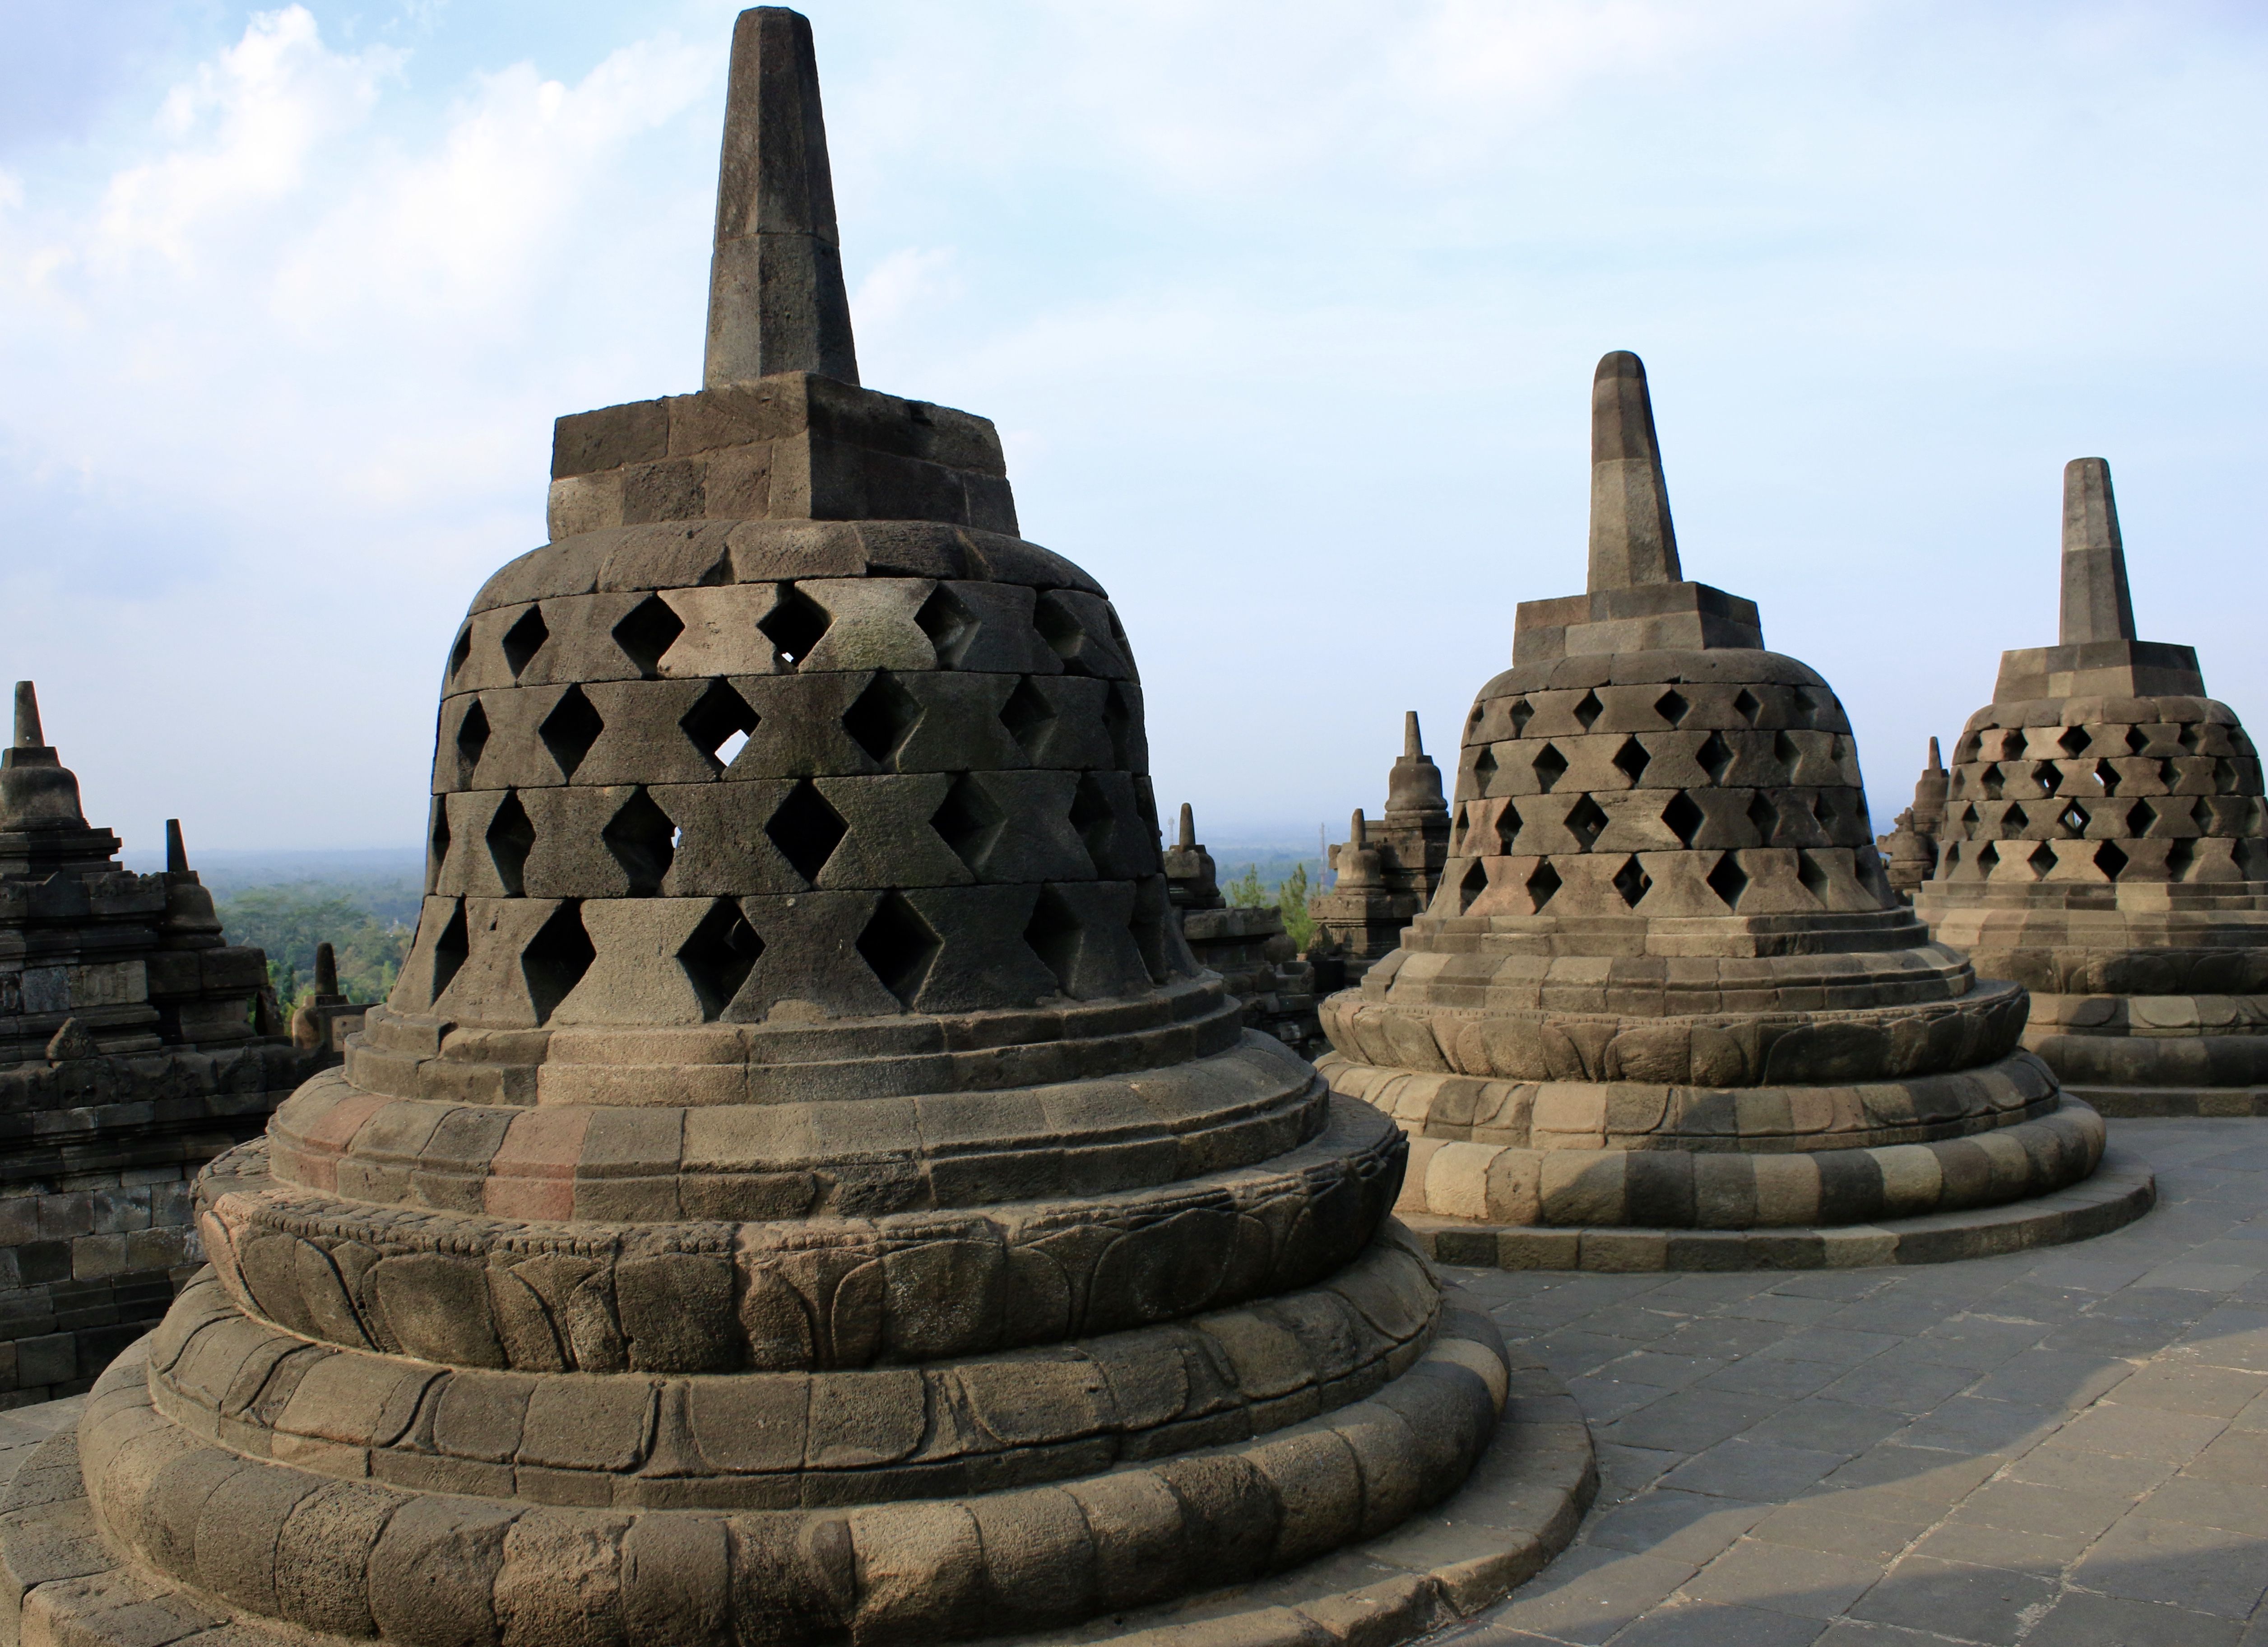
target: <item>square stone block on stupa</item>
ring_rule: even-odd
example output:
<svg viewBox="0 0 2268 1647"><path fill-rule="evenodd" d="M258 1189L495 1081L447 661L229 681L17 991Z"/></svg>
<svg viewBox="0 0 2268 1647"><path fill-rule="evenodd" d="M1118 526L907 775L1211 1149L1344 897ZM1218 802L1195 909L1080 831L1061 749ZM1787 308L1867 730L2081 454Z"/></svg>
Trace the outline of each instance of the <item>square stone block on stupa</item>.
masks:
<svg viewBox="0 0 2268 1647"><path fill-rule="evenodd" d="M2103 459L2080 458L2065 469L2059 644L2004 654L1992 703L1970 717L1955 747L1934 873L1915 893L1915 905L1938 939L1967 953L1979 970L2023 982L2034 1002L2024 1043L2055 1069L2065 1086L2108 1115L2268 1114L2268 837L2260 758L2233 709L2208 697L2191 647L2138 640L2110 469Z"/></svg>
<svg viewBox="0 0 2268 1647"><path fill-rule="evenodd" d="M207 1270L15 1479L0 1537L11 1640L92 1647L168 1641L685 1647L938 1642L1053 1630L1131 1639L1191 1615L1213 1643L1403 1641L1500 1598L1569 1539L1594 1481L1588 1437L1565 1392L1447 1290L1391 1216L1407 1146L1390 1119L1327 1086L1190 956L1168 902L1132 651L1104 590L1071 562L1020 537L998 437L987 420L858 384L808 24L764 7L734 27L702 390L559 420L549 543L504 566L477 594L444 667L425 903L397 988L255 1141L223 1156L199 1182ZM1478 1470L1485 1510L1439 1512Z"/></svg>
<svg viewBox="0 0 2268 1647"><path fill-rule="evenodd" d="M0 1404L13 1406L82 1391L121 1350L158 1323L196 1254L189 1181L212 1156L258 1134L273 1109L322 1061L282 1038L261 951L225 943L211 897L188 864L179 821L168 821L166 869L144 875L119 866L120 837L85 820L77 777L46 741L33 683L16 683L13 745L0 754Z"/></svg>
<svg viewBox="0 0 2268 1647"><path fill-rule="evenodd" d="M2021 984L1982 978L1895 897L1873 842L1854 740L1835 692L1806 664L1765 649L1756 604L1682 576L1643 366L1620 351L1602 359L1594 383L1589 582L1585 594L1519 606L1511 668L1483 686L1464 727L1447 861L1432 901L1360 983L1324 1003L1330 1085L1395 1117L1414 1140L1400 1209L1445 1260L1531 1267L1710 1267L1914 1261L2093 1233L2148 1206L2147 1174L2098 1171L2103 1124L2021 1045L2028 1001Z"/></svg>

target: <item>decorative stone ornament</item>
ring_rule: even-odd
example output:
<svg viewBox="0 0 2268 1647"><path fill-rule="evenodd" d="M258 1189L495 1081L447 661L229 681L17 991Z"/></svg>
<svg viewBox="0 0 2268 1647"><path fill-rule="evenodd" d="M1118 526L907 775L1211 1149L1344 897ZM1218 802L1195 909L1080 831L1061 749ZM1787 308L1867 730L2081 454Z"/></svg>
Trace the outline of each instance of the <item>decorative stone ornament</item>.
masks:
<svg viewBox="0 0 2268 1647"><path fill-rule="evenodd" d="M1937 938L1968 953L1978 968L2025 983L2034 1001L2025 1043L2098 1109L2111 1114L2268 1114L2268 829L2258 754L2231 709L2207 698L2191 647L2137 640L2110 474L2103 459L2078 458L2065 469L2060 644L2004 654L1992 703L1971 716L1956 746L1936 869L1914 900Z"/></svg>
<svg viewBox="0 0 2268 1647"><path fill-rule="evenodd" d="M24 1609L76 1642L139 1641L147 1608L195 1606L236 1630L416 1643L930 1642L1056 1627L1263 1577L1385 1533L1459 1487L1498 1423L1512 1365L1486 1318L1447 1308L1428 1266L1388 1220L1406 1147L1389 1120L1329 1090L1189 956L1167 905L1132 655L1104 592L1070 563L1022 539L990 423L856 387L808 25L792 11L756 9L735 27L703 390L560 420L550 544L505 566L475 598L443 676L427 898L401 981L330 1072L299 1089L261 1141L222 1157L200 1186L209 1272L97 1388L53 1502L90 1510L103 1541L51 1520L0 1549L19 1583L58 1539L129 1605L46 1585ZM1542 1559L1528 1540L1462 1592L1498 1594ZM1571 1530L1585 1475L1567 1469L1550 1512Z"/></svg>
<svg viewBox="0 0 2268 1647"><path fill-rule="evenodd" d="M1512 668L1483 687L1465 725L1447 859L1433 903L1360 984L1325 1002L1330 1084L1397 1119L1415 1139L1400 1208L1460 1261L1588 1262L1575 1238L1533 1239L1537 1230L1652 1230L1650 1239L1619 1248L1624 1264L1852 1261L1859 1248L1690 1240L1682 1234L1848 1226L1979 1209L2061 1190L2093 1172L2104 1148L2102 1122L2020 1044L2027 1002L2020 984L1983 981L1892 896L1871 838L1856 750L1841 705L1817 673L1764 646L1754 603L1682 577L1642 365L1623 351L1602 359L1594 386L1590 587L1584 595L1520 605Z"/></svg>

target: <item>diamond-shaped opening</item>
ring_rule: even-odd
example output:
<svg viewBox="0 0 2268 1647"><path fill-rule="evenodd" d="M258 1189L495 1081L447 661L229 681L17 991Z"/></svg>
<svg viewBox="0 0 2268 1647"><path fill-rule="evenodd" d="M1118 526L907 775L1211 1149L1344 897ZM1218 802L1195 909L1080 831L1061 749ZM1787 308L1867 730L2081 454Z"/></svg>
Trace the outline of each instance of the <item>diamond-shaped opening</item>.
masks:
<svg viewBox="0 0 2268 1647"><path fill-rule="evenodd" d="M1773 742L1773 758L1791 774L1800 757L1800 751L1785 730L1774 732Z"/></svg>
<svg viewBox="0 0 2268 1647"><path fill-rule="evenodd" d="M2021 803L2010 803L2003 816L2003 827L2010 831L2020 831L2029 826L2030 820L2028 813Z"/></svg>
<svg viewBox="0 0 2268 1647"><path fill-rule="evenodd" d="M1998 764L1986 765L1979 778L1979 788L1987 800L1997 800L2000 798L2004 786L2001 770Z"/></svg>
<svg viewBox="0 0 2268 1647"><path fill-rule="evenodd" d="M884 895L875 913L856 942L856 948L884 986L908 1009L917 996L942 946L939 937L908 900L895 891Z"/></svg>
<svg viewBox="0 0 2268 1647"><path fill-rule="evenodd" d="M766 834L805 882L815 883L830 856L848 831L847 824L808 779L799 782L783 801L765 826Z"/></svg>
<svg viewBox="0 0 2268 1647"><path fill-rule="evenodd" d="M1690 709L1690 704L1674 689L1664 693L1656 699L1653 706L1656 713L1673 727L1678 726Z"/></svg>
<svg viewBox="0 0 2268 1647"><path fill-rule="evenodd" d="M539 606L533 606L505 631L502 643L504 657L512 676L516 681L549 639L549 631Z"/></svg>
<svg viewBox="0 0 2268 1647"><path fill-rule="evenodd" d="M1068 995L1077 969L1082 929L1075 914L1054 887L1042 887L1022 936L1027 944L1055 977L1059 993Z"/></svg>
<svg viewBox="0 0 2268 1647"><path fill-rule="evenodd" d="M1073 798L1069 816L1099 874L1103 874L1105 861L1110 857L1115 814L1106 793L1092 773L1082 774Z"/></svg>
<svg viewBox="0 0 2268 1647"><path fill-rule="evenodd" d="M2139 726L2128 726L2124 740L2130 753L2139 755L2147 747L2148 738Z"/></svg>
<svg viewBox="0 0 2268 1647"><path fill-rule="evenodd" d="M2107 840L2099 845L2094 855L2094 861L2108 880L2116 881L2129 861L2129 855L2114 842Z"/></svg>
<svg viewBox="0 0 2268 1647"><path fill-rule="evenodd" d="M1650 888L1651 881L1635 855L1628 856L1613 878L1612 884L1627 906L1635 907Z"/></svg>
<svg viewBox="0 0 2268 1647"><path fill-rule="evenodd" d="M880 670L842 715L842 724L853 740L875 761L887 766L923 713L922 705L888 670Z"/></svg>
<svg viewBox="0 0 2268 1647"><path fill-rule="evenodd" d="M1534 757L1533 767L1542 790L1548 793L1565 774L1570 763L1552 744L1547 742L1540 752Z"/></svg>
<svg viewBox="0 0 2268 1647"><path fill-rule="evenodd" d="M2195 854L2194 842L2189 838L2178 838L2170 842L2167 862L2169 878L2175 881L2183 880L2193 864Z"/></svg>
<svg viewBox="0 0 2268 1647"><path fill-rule="evenodd" d="M1979 815L1973 803L1963 807L1958 821L1965 827L1972 827L1977 823Z"/></svg>
<svg viewBox="0 0 2268 1647"><path fill-rule="evenodd" d="M2146 835L2159 816L2155 809L2151 806L2147 800L2138 800L2128 811L2124 832L2130 838L2140 838Z"/></svg>
<svg viewBox="0 0 2268 1647"><path fill-rule="evenodd" d="M1588 691L1574 708L1573 714L1587 733L1603 712L1603 706L1595 691Z"/></svg>
<svg viewBox="0 0 2268 1647"><path fill-rule="evenodd" d="M1697 760L1714 782L1721 782L1734 757L1733 749L1719 732L1712 730L1696 752Z"/></svg>
<svg viewBox="0 0 2268 1647"><path fill-rule="evenodd" d="M1749 882L1749 877L1740 867L1733 853L1725 851L1705 877L1710 887L1730 909L1736 909L1741 897Z"/></svg>
<svg viewBox="0 0 2268 1647"><path fill-rule="evenodd" d="M2036 876L2043 877L2052 869L2056 861L2056 855L2051 846L2046 842L2040 842L2026 859Z"/></svg>
<svg viewBox="0 0 2268 1647"><path fill-rule="evenodd" d="M1628 737L1613 758L1613 764L1626 775L1635 787L1641 780L1652 757L1635 736Z"/></svg>
<svg viewBox="0 0 2268 1647"><path fill-rule="evenodd" d="M931 640L938 663L943 667L957 667L976 636L978 623L968 606L944 583L937 584L916 615L916 622Z"/></svg>
<svg viewBox="0 0 2268 1647"><path fill-rule="evenodd" d="M461 967L468 955L468 932L464 901L460 899L454 901L451 913L434 945L433 994L437 997L446 989Z"/></svg>
<svg viewBox="0 0 2268 1647"><path fill-rule="evenodd" d="M2202 723L2191 722L2182 724L2176 736L2177 742L2183 749L2192 753L2199 752L2203 740L2204 727Z"/></svg>
<svg viewBox="0 0 2268 1647"><path fill-rule="evenodd" d="M1754 727L1762 707L1760 700L1747 688L1743 687L1734 698L1732 707L1748 724Z"/></svg>
<svg viewBox="0 0 2268 1647"><path fill-rule="evenodd" d="M1799 849L1796 855L1799 882L1821 903L1825 903L1828 886L1828 875L1808 852Z"/></svg>
<svg viewBox="0 0 2268 1647"><path fill-rule="evenodd" d="M973 871L999 836L1005 821L1005 811L969 776L965 773L955 781L932 817L931 824L952 851Z"/></svg>
<svg viewBox="0 0 2268 1647"><path fill-rule="evenodd" d="M1524 728L1535 713L1532 705L1524 697L1515 700L1509 712L1508 715L1515 739L1524 735Z"/></svg>
<svg viewBox="0 0 2268 1647"><path fill-rule="evenodd" d="M431 802L431 826L429 832L429 863L426 890L430 893L441 879L451 841L451 832L447 817L447 808L444 798L436 796Z"/></svg>
<svg viewBox="0 0 2268 1647"><path fill-rule="evenodd" d="M1542 910L1562 886L1562 878L1547 860L1541 860L1526 882L1526 887L1535 909Z"/></svg>
<svg viewBox="0 0 2268 1647"><path fill-rule="evenodd" d="M1981 735L1970 734L1963 736L1956 744L1952 763L1957 766L1977 759L1982 744Z"/></svg>
<svg viewBox="0 0 2268 1647"><path fill-rule="evenodd" d="M2233 727L2228 729L2229 744L2235 754L2241 758L2255 758L2256 750L2249 737L2241 727Z"/></svg>
<svg viewBox="0 0 2268 1647"><path fill-rule="evenodd" d="M2081 754L2090 741L2089 734L2084 727L2073 725L2066 728L2056 741L2068 756L2075 757Z"/></svg>
<svg viewBox="0 0 2268 1647"><path fill-rule="evenodd" d="M784 585L772 609L756 625L772 643L782 661L795 666L806 659L831 625L832 616L797 584Z"/></svg>
<svg viewBox="0 0 2268 1647"><path fill-rule="evenodd" d="M2225 757L2216 758L2214 765L2215 792L2223 794L2237 794L2239 787L2239 772L2234 761Z"/></svg>
<svg viewBox="0 0 2268 1647"><path fill-rule="evenodd" d="M2061 777L2060 770L2053 761L2043 761L2034 764L2031 775L2044 794L2052 796L2060 786Z"/></svg>
<svg viewBox="0 0 2268 1647"><path fill-rule="evenodd" d="M1506 803L1499 813L1496 824L1496 852L1508 856L1513 852L1513 844L1524 822L1512 804Z"/></svg>
<svg viewBox="0 0 2268 1647"><path fill-rule="evenodd" d="M701 1001L707 1018L716 1019L736 995L765 946L733 901L719 897L675 955Z"/></svg>
<svg viewBox="0 0 2268 1647"><path fill-rule="evenodd" d="M2072 836L2084 836L2088 824L2088 813L2076 801L2068 802L2058 818L2058 824Z"/></svg>
<svg viewBox="0 0 2268 1647"><path fill-rule="evenodd" d="M495 811L485 832L485 842L500 883L508 897L523 896L524 869L534 840L534 827L516 793L509 790Z"/></svg>
<svg viewBox="0 0 2268 1647"><path fill-rule="evenodd" d="M678 831L676 824L641 786L601 831L601 840L628 877L630 897L657 897L674 858Z"/></svg>
<svg viewBox="0 0 2268 1647"><path fill-rule="evenodd" d="M458 757L458 787L471 787L475 772L490 735L490 722L482 704L476 698L465 713L460 721L455 741Z"/></svg>
<svg viewBox="0 0 2268 1647"><path fill-rule="evenodd" d="M1493 746L1484 747L1476 758L1473 770L1477 794L1485 794L1498 771L1498 763L1493 753Z"/></svg>
<svg viewBox="0 0 2268 1647"><path fill-rule="evenodd" d="M689 740L708 759L713 772L719 772L729 767L759 723L760 718L737 691L722 679L711 681L699 699L681 717L679 724Z"/></svg>
<svg viewBox="0 0 2268 1647"><path fill-rule="evenodd" d="M469 624L460 631L452 646L447 668L447 676L452 682L468 661L472 645L471 628Z"/></svg>
<svg viewBox="0 0 2268 1647"><path fill-rule="evenodd" d="M1979 850L1976 857L1976 861L1981 873L1989 873L1999 858L1997 843L1987 842Z"/></svg>
<svg viewBox="0 0 2268 1647"><path fill-rule="evenodd" d="M1793 690L1792 699L1793 713L1808 724L1819 706L1817 700L1805 689L1799 686Z"/></svg>
<svg viewBox="0 0 2268 1647"><path fill-rule="evenodd" d="M1036 755L1056 724L1056 710L1029 676L1021 679L999 712L999 719L1027 756Z"/></svg>
<svg viewBox="0 0 2268 1647"><path fill-rule="evenodd" d="M1154 840L1161 840L1162 834L1153 794L1146 775L1135 775L1132 781L1136 808L1149 837Z"/></svg>
<svg viewBox="0 0 2268 1647"><path fill-rule="evenodd" d="M611 632L614 641L641 674L649 679L658 675L659 661L683 631L684 623L675 611L658 595L649 595L616 624Z"/></svg>
<svg viewBox="0 0 2268 1647"><path fill-rule="evenodd" d="M2094 770L2094 776L2106 795L2114 795L2117 794L2118 774L2111 761L2106 758L2096 760Z"/></svg>
<svg viewBox="0 0 2268 1647"><path fill-rule="evenodd" d="M582 979L595 958L595 949L581 921L578 900L565 900L523 949L520 966L539 1023L547 1022L554 1010Z"/></svg>
<svg viewBox="0 0 2268 1647"><path fill-rule="evenodd" d="M1760 845L1771 845L1779 825L1779 810L1765 791L1759 790L1755 792L1746 810L1746 816L1757 834Z"/></svg>
<svg viewBox="0 0 2268 1647"><path fill-rule="evenodd" d="M1454 812L1448 850L1449 857L1464 856L1464 847L1469 831L1469 820L1464 809L1461 807Z"/></svg>
<svg viewBox="0 0 2268 1647"><path fill-rule="evenodd" d="M1459 883L1459 910L1461 913L1470 908L1473 904L1487 889L1488 876L1483 860L1475 858Z"/></svg>
<svg viewBox="0 0 2268 1647"><path fill-rule="evenodd" d="M578 686L571 686L539 727L537 735L563 774L571 779L603 730L603 720Z"/></svg>
<svg viewBox="0 0 2268 1647"><path fill-rule="evenodd" d="M1567 816L1565 822L1567 829L1576 836L1584 849L1588 851L1608 823L1608 816L1591 795L1586 794L1580 798Z"/></svg>
<svg viewBox="0 0 2268 1647"><path fill-rule="evenodd" d="M1034 623L1042 638L1063 661L1065 674L1086 675L1090 673L1084 661L1077 656L1086 638L1084 628L1073 612L1051 592L1041 596L1035 606Z"/></svg>
<svg viewBox="0 0 2268 1647"><path fill-rule="evenodd" d="M1111 744L1114 767L1123 771L1134 771L1138 764L1134 754L1135 713L1130 698L1119 683L1114 682L1107 692L1103 708L1104 725Z"/></svg>
<svg viewBox="0 0 2268 1647"><path fill-rule="evenodd" d="M1687 848L1692 847L1695 836L1706 816L1689 794L1681 790L1672 798L1661 814L1663 822Z"/></svg>

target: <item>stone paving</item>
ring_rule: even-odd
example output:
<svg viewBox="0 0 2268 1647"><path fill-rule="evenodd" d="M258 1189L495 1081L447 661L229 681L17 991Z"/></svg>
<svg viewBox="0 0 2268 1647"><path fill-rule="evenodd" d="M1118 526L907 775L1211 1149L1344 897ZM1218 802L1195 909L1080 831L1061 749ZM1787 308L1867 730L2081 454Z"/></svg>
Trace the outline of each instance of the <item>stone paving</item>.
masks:
<svg viewBox="0 0 2268 1647"><path fill-rule="evenodd" d="M1597 1441L1603 1488L1575 1546L1496 1612L1437 1638L1443 1647L1567 1643L1642 1647L1922 1647L1948 1643L2081 1647L2268 1647L2268 1131L2248 1119L2114 1122L2112 1144L2141 1154L2158 1172L2159 1208L2122 1231L2071 1246L1940 1266L1795 1274L1630 1274L1456 1271L1514 1337L1569 1381Z"/></svg>

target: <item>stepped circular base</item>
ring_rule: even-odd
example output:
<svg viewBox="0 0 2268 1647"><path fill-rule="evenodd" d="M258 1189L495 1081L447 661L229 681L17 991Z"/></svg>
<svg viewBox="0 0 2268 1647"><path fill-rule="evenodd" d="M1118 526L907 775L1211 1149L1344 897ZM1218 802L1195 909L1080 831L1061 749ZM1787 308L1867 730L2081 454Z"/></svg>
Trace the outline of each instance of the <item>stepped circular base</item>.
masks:
<svg viewBox="0 0 2268 1647"><path fill-rule="evenodd" d="M1020 1643L1167 1643L1198 1625L1207 1647L1256 1647L1291 1640L1392 1647L1491 1606L1548 1562L1570 1540L1597 1486L1593 1449L1579 1409L1557 1378L1531 1357L1511 1352L1502 1420L1460 1491L1380 1535L1269 1577L1049 1633L991 1638ZM158 1639L233 1647L345 1647L345 1637L313 1635L231 1609L146 1568L124 1562L97 1533L81 1477L77 1425L40 1445L0 1503L0 1564L20 1647L125 1647ZM546 1647L583 1638L571 1633L544 1637Z"/></svg>
<svg viewBox="0 0 2268 1647"><path fill-rule="evenodd" d="M2201 1117L2234 1118L2268 1117L2268 1087L2119 1087L2077 1085L2064 1087L2064 1092L2088 1104L2102 1116L2117 1119Z"/></svg>
<svg viewBox="0 0 2268 1647"><path fill-rule="evenodd" d="M2092 1175L2073 1187L2012 1204L1854 1225L1727 1230L1623 1227L1552 1228L1484 1224L1403 1211L1396 1216L1436 1263L1485 1267L1616 1272L1840 1268L1953 1261L2081 1240L2109 1232L2139 1218L2155 1204L2154 1175L2136 1158L2112 1148Z"/></svg>

